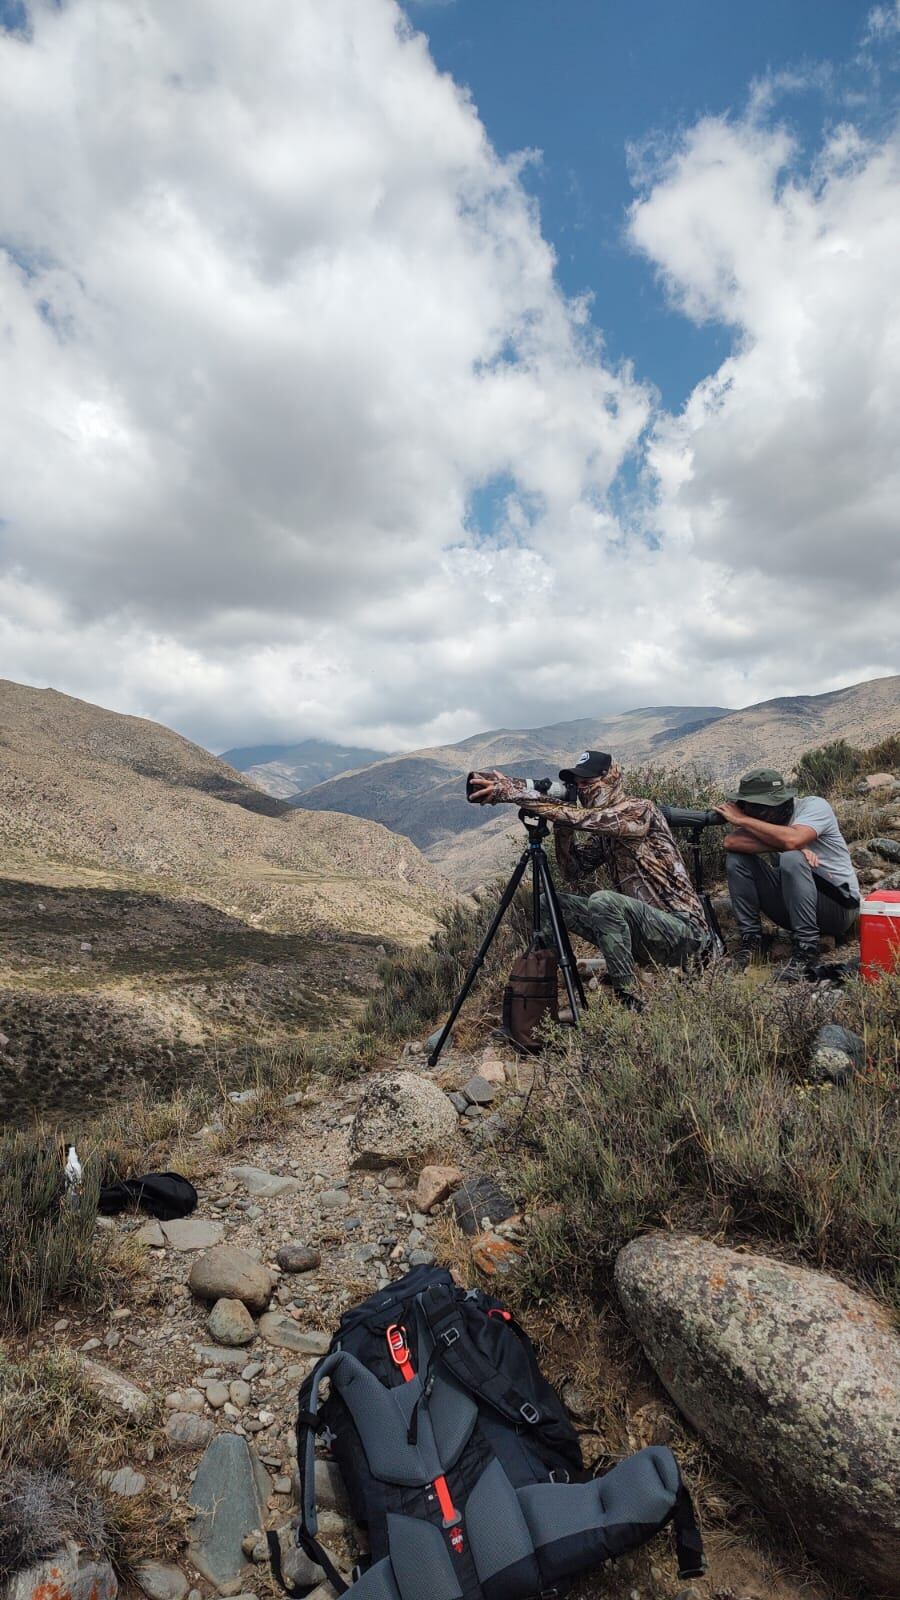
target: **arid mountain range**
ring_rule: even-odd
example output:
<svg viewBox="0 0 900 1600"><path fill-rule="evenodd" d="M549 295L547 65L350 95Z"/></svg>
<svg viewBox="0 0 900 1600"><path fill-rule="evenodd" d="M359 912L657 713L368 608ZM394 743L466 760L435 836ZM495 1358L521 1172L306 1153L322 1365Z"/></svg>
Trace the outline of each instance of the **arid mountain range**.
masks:
<svg viewBox="0 0 900 1600"><path fill-rule="evenodd" d="M328 779L387 758L387 752L372 749L340 745L321 740L307 739L295 744L265 745L230 749L221 753L220 760L244 774L258 787L270 795L279 798L287 798L307 790Z"/></svg>
<svg viewBox="0 0 900 1600"><path fill-rule="evenodd" d="M469 769L499 767L516 774L548 775L587 747L610 750L623 765L695 768L699 776L725 782L753 765L772 765L788 772L805 751L840 737L863 748L900 729L900 675L866 682L822 695L783 697L736 710L714 707L654 707L596 719L582 719L532 730L497 730L450 745L393 756L365 769L326 781L290 802L304 809L329 809L369 817L412 839L439 868L463 887L484 880L507 848L501 843L515 827L513 816L482 812L465 801L464 776Z"/></svg>

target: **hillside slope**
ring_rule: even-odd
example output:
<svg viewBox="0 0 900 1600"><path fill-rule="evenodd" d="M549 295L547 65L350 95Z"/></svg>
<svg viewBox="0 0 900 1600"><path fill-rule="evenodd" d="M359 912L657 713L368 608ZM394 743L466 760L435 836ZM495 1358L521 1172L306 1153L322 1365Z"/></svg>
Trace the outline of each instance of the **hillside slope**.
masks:
<svg viewBox="0 0 900 1600"><path fill-rule="evenodd" d="M119 871L169 883L227 911L248 915L258 927L306 931L318 926L419 938L432 924L431 914L446 886L416 848L369 821L297 812L255 789L219 759L158 724L113 713L50 690L39 690L1 681L0 692L0 858L7 869L47 863Z"/></svg>
<svg viewBox="0 0 900 1600"><path fill-rule="evenodd" d="M766 765L789 771L806 751L841 738L860 748L867 748L900 728L900 674L864 682L822 695L775 698L731 713L717 722L656 743L656 758L661 764L680 767L693 765L717 778L727 779L755 765Z"/></svg>

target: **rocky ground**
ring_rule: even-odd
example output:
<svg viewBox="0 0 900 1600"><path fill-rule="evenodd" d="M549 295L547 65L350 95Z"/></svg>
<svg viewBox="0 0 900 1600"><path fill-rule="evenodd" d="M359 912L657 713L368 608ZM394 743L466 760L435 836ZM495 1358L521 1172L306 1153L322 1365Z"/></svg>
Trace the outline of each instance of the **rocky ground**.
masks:
<svg viewBox="0 0 900 1600"><path fill-rule="evenodd" d="M224 1158L215 1152L216 1126L196 1131L192 1169L201 1199L195 1216L163 1225L136 1215L99 1221L102 1229L128 1235L140 1252L140 1268L102 1318L59 1309L40 1339L76 1350L101 1404L147 1418L126 1456L104 1477L108 1493L152 1504L165 1499L187 1511L186 1533L138 1569L136 1592L152 1600L273 1594L262 1530L280 1530L290 1570L302 1582L315 1576L291 1545L296 1394L345 1308L416 1264L445 1260L472 1280L499 1282L524 1249L535 1218L520 1210L515 1130L535 1069L491 1045L474 1053L449 1051L432 1074L418 1046L407 1046L397 1072L339 1087L325 1078L288 1097L276 1122L248 1130L242 1147ZM774 1546L761 1548L734 1528L710 1533L711 1574L690 1590L679 1590L666 1539L588 1583L583 1594L635 1600L823 1600L831 1591ZM583 1384L568 1329L545 1322L545 1358L583 1430L587 1461L611 1465L598 1405ZM322 1533L342 1569L350 1570L359 1543L337 1483L321 1463ZM675 1415L661 1393L643 1383L631 1398L634 1445L671 1438ZM18 1579L15 1600L31 1600L46 1571ZM113 1594L113 1581L101 1566L90 1578L97 1600Z"/></svg>

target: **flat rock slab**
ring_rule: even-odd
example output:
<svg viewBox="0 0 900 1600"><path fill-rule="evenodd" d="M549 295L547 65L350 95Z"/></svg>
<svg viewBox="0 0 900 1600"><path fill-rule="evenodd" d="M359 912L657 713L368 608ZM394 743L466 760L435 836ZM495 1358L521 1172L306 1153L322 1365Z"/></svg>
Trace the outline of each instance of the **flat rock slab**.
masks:
<svg viewBox="0 0 900 1600"><path fill-rule="evenodd" d="M89 1358L82 1357L80 1361L81 1372L88 1385L100 1398L125 1417L136 1418L146 1413L151 1405L151 1398L136 1385L115 1370Z"/></svg>
<svg viewBox="0 0 900 1600"><path fill-rule="evenodd" d="M281 1176L247 1165L238 1165L229 1169L229 1176L239 1182L250 1194L262 1198L273 1198L285 1193L298 1191L301 1187L299 1180L286 1176Z"/></svg>
<svg viewBox="0 0 900 1600"><path fill-rule="evenodd" d="M481 1074L476 1074L464 1085L462 1091L468 1103L476 1105L490 1105L496 1097L496 1088Z"/></svg>
<svg viewBox="0 0 900 1600"><path fill-rule="evenodd" d="M195 1218L182 1218L160 1223L160 1227L166 1241L172 1248L183 1251L205 1250L221 1243L224 1236L224 1229L222 1223Z"/></svg>
<svg viewBox="0 0 900 1600"><path fill-rule="evenodd" d="M144 1475L126 1466L114 1471L105 1471L100 1474L100 1480L109 1490L114 1495L125 1498L133 1497L142 1493L146 1486L146 1479Z"/></svg>
<svg viewBox="0 0 900 1600"><path fill-rule="evenodd" d="M485 1228L503 1221L517 1212L516 1203L488 1176L477 1176L462 1184L453 1195L452 1206L457 1223L464 1233L472 1237L482 1232Z"/></svg>
<svg viewBox="0 0 900 1600"><path fill-rule="evenodd" d="M219 1434L210 1444L199 1465L190 1494L190 1503L197 1511L190 1536L189 1558L204 1577L216 1586L229 1583L249 1572L242 1544L249 1534L264 1525L264 1501L258 1476L246 1441L236 1434Z"/></svg>
<svg viewBox="0 0 900 1600"><path fill-rule="evenodd" d="M290 1316L273 1311L265 1314L259 1319L258 1330L263 1339L272 1346L286 1349L308 1356L320 1356L328 1350L330 1343L330 1336L324 1333L301 1329Z"/></svg>
<svg viewBox="0 0 900 1600"><path fill-rule="evenodd" d="M240 1370L247 1364L248 1353L246 1349L238 1347L232 1348L221 1346L196 1344L193 1349L197 1361L206 1367L218 1366L234 1368Z"/></svg>
<svg viewBox="0 0 900 1600"><path fill-rule="evenodd" d="M136 1569L135 1576L140 1588L149 1600L182 1600L187 1593L189 1586L187 1578L181 1569L173 1564L156 1561L148 1561Z"/></svg>
<svg viewBox="0 0 900 1600"><path fill-rule="evenodd" d="M166 1239L161 1226L157 1220L151 1219L135 1230L132 1236L135 1241L144 1245L156 1248L163 1248L166 1244Z"/></svg>
<svg viewBox="0 0 900 1600"><path fill-rule="evenodd" d="M823 1273L725 1249L690 1235L654 1234L636 1239L619 1254L614 1278L628 1321L679 1409L720 1455L727 1468L775 1518L786 1520L809 1549L881 1594L900 1597L900 1339L885 1308Z"/></svg>

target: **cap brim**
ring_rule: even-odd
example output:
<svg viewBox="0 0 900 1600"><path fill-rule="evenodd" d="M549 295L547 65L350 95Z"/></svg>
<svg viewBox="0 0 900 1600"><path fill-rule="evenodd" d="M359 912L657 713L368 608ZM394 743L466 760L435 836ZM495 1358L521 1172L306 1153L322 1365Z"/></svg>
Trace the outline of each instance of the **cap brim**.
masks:
<svg viewBox="0 0 900 1600"><path fill-rule="evenodd" d="M737 804L745 803L768 806L777 806L788 800L797 798L798 789L787 785L780 793L777 798L770 793L745 793L735 792L726 794L725 798L728 803Z"/></svg>

